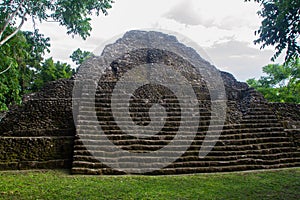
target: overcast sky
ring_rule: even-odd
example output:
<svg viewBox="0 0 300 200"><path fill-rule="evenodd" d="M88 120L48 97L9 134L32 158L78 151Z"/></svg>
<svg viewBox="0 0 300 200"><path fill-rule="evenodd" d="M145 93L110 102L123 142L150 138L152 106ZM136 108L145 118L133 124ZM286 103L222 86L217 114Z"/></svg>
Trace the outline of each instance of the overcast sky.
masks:
<svg viewBox="0 0 300 200"><path fill-rule="evenodd" d="M73 38L66 34L66 29L60 26L56 23L43 23L37 26L43 34L51 38L51 52L47 57L51 56L56 60L60 60L71 64L69 57L73 51L80 47L83 50L93 51L105 41L109 40L114 36L122 34L129 30L138 29L163 29L178 32L184 35L195 42L204 49L210 60L215 66L221 70L231 72L238 80L243 81L254 77L259 78L262 74L262 67L267 64L271 63L270 58L273 52L272 50L260 50L258 45L254 45L253 41L256 37L253 32L259 28L261 19L257 16L256 12L260 9L259 4L251 2L245 3L244 0L114 0L113 8L108 10L108 16L92 17L92 24L93 30L90 37L85 41L77 37ZM23 27L23 30L33 30L29 23ZM282 63L282 56L277 62ZM94 52L99 55L102 52Z"/></svg>

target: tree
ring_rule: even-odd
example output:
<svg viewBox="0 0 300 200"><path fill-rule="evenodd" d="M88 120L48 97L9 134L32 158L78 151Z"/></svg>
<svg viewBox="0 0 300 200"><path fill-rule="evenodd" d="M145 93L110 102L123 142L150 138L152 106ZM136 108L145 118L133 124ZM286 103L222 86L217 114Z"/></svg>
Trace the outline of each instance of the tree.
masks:
<svg viewBox="0 0 300 200"><path fill-rule="evenodd" d="M74 72L68 64L59 62L55 63L51 58L43 62L44 58L44 53L48 51L49 43L49 38L46 38L41 34L29 32L25 32L19 31L16 35L3 45L0 48L0 70L10 68L6 72L0 75L0 110L7 110L9 106L21 103L22 95L36 91L42 87L47 81L52 81L61 78L69 78ZM13 32L16 29L10 27L7 31Z"/></svg>
<svg viewBox="0 0 300 200"><path fill-rule="evenodd" d="M263 94L266 99L273 102L283 102L300 103L300 63L299 59L290 60L286 65L271 64L263 67L263 72L267 74L267 76L262 76L259 80L251 79L247 80L248 85L256 89Z"/></svg>
<svg viewBox="0 0 300 200"><path fill-rule="evenodd" d="M21 90L20 95L26 94L27 93L32 92L32 83L37 71L40 67L41 63L44 59L45 52L50 52L49 48L50 46L50 38L45 38L43 34L39 34L37 30L35 32L23 31L22 33L25 37L26 38L27 48L26 50L29 54L27 58L22 61L22 63L18 63L18 69L19 67L18 73L20 74L19 81Z"/></svg>
<svg viewBox="0 0 300 200"><path fill-rule="evenodd" d="M91 52L87 51L82 51L79 47L78 49L74 51L70 57L74 63L78 66L82 64L85 60L95 55Z"/></svg>
<svg viewBox="0 0 300 200"><path fill-rule="evenodd" d="M52 58L47 58L36 72L34 77L33 84L31 84L31 91L37 91L41 89L47 82L54 81L63 78L70 78L75 72L75 70L71 68L70 64L58 62L54 62Z"/></svg>
<svg viewBox="0 0 300 200"><path fill-rule="evenodd" d="M52 59L44 61L44 53L49 50L49 39L39 32L36 26L36 22L56 22L67 28L67 34L78 35L85 40L89 36L92 29L90 22L91 20L90 15L94 14L99 15L101 12L107 15L107 9L111 8L112 0L29 0L4 0L0 2L0 110L6 110L11 105L21 103L21 95L34 91L38 89L48 81L60 78L66 78L70 77L73 71L68 64L58 62L54 63ZM33 32L28 32L20 31L23 25L29 19L33 21Z"/></svg>
<svg viewBox="0 0 300 200"><path fill-rule="evenodd" d="M30 18L34 23L34 33L38 32L35 26L36 19L41 22L46 21L57 22L61 25L67 27L67 34L78 35L84 39L88 37L92 28L90 22L92 18L88 17L94 13L98 16L101 12L107 15L107 9L111 8L112 0L39 0L5 0L0 2L0 47L12 38L18 33L25 22ZM9 65L8 68L2 69L1 73L7 72L11 65ZM13 27L13 31L9 30Z"/></svg>
<svg viewBox="0 0 300 200"><path fill-rule="evenodd" d="M90 22L91 18L89 16L95 12L97 16L101 13L107 14L107 9L111 8L112 0L84 0L86 1L78 0L30 0L32 1L24 0L5 0L0 3L0 13L1 27L0 31L1 45L5 43L9 38L13 37L16 33L22 26L27 19L28 15L35 23L36 20L43 21L47 21L51 20L55 22L59 22L59 24L66 27L68 34L80 35L84 39L88 36L92 28ZM14 26L16 25L17 27L16 31L3 38L2 39L2 35L6 29L9 25Z"/></svg>
<svg viewBox="0 0 300 200"><path fill-rule="evenodd" d="M290 60L298 58L300 53L299 39L300 27L300 0L253 0L261 4L262 8L258 13L259 16L263 18L260 28L254 33L260 37L253 42L256 44L261 44L261 50L267 46L275 46L275 52L271 60L274 61L286 48L286 54L285 61L287 62ZM244 0L247 1L252 1L250 0Z"/></svg>
<svg viewBox="0 0 300 200"><path fill-rule="evenodd" d="M4 75L4 73L0 74L0 110L7 109L7 106L20 103L21 99L22 87L25 80L24 76L30 77L31 72L27 66L27 64L33 55L32 50L33 48L27 42L26 36L22 32L18 32L13 38L6 43L0 47L0 71L6 71ZM13 32L14 28L9 27L6 31Z"/></svg>

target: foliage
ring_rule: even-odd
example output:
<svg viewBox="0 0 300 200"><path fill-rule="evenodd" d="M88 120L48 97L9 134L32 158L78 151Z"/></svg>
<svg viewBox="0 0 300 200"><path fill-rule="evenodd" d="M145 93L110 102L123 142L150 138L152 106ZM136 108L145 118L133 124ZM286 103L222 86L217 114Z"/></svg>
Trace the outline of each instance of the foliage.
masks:
<svg viewBox="0 0 300 200"><path fill-rule="evenodd" d="M85 60L93 56L94 56L94 54L88 51L82 51L79 47L78 49L74 51L70 57L72 60L77 66L82 64Z"/></svg>
<svg viewBox="0 0 300 200"><path fill-rule="evenodd" d="M28 47L26 50L29 54L28 58L24 59L22 63L18 63L19 68L18 72L20 76L19 80L20 82L21 92L20 94L22 95L26 93L32 92L31 87L34 78L36 73L36 70L41 67L40 66L44 58L45 52L50 52L49 48L50 46L49 42L51 38L45 38L43 34L39 34L37 29L35 32L28 32L30 31L21 32L20 34L22 33L26 39L27 47Z"/></svg>
<svg viewBox="0 0 300 200"><path fill-rule="evenodd" d="M45 60L41 66L39 67L35 73L35 76L33 84L31 86L31 91L37 91L43 87L47 82L54 81L63 78L69 78L74 74L75 70L71 68L70 64L58 62L54 62L52 58L50 58Z"/></svg>
<svg viewBox="0 0 300 200"><path fill-rule="evenodd" d="M272 199L276 200L283 199L299 199L300 175L300 169L295 168L273 171L246 172L219 174L201 174L174 176L138 176L134 175L128 176L83 176L69 175L64 172L53 171L41 172L0 172L0 198L3 199L156 199L220 199Z"/></svg>
<svg viewBox="0 0 300 200"><path fill-rule="evenodd" d="M53 63L53 59L49 59L43 62L44 53L49 50L49 38L45 38L44 35L38 33L37 31L33 33L31 32L23 32L19 31L16 35L3 45L0 48L0 71L8 69L5 73L0 74L0 110L7 110L9 106L21 103L22 95L27 93L34 92L41 88L46 82L62 78L68 78L74 73L70 66L64 63ZM15 28L10 27L5 30L10 32L6 33L14 32Z"/></svg>
<svg viewBox="0 0 300 200"><path fill-rule="evenodd" d="M254 33L260 37L253 42L256 44L262 44L260 48L264 48L270 45L275 47L275 53L271 59L273 62L286 48L286 55L285 60L286 62L292 59L299 57L300 51L299 41L300 25L300 0L254 0L255 2L259 2L263 8L258 13L259 16L263 18L261 25L258 31ZM250 0L244 0L247 1L252 1Z"/></svg>
<svg viewBox="0 0 300 200"><path fill-rule="evenodd" d="M88 36L92 28L90 22L92 18L88 17L94 13L98 16L101 12L107 15L107 9L111 8L112 0L84 0L86 1L78 0L30 0L32 1L24 0L5 0L0 2L0 37L2 42L6 37L2 38L1 33L5 30L8 25L13 26L22 27L23 23L30 17L34 23L36 20L43 21L52 21L57 22L61 25L67 27L67 34L80 35L84 40Z"/></svg>
<svg viewBox="0 0 300 200"><path fill-rule="evenodd" d="M101 12L107 15L107 9L111 8L112 0L88 0L84 1L80 0L4 0L0 2L0 110L7 110L9 105L19 104L21 101L21 95L35 91L43 86L46 82L60 78L67 78L71 76L73 71L68 64L59 62L54 63L52 58L44 61L44 53L49 51L49 41L50 39L39 33L39 31L36 27L36 21L47 21L56 22L67 28L67 34L78 35L85 40L89 36L92 29L90 22L91 20L90 15L95 14L98 16ZM20 30L23 25L29 19L33 21L33 32L22 32Z"/></svg>
<svg viewBox="0 0 300 200"><path fill-rule="evenodd" d="M263 72L267 74L267 76L262 76L259 80L251 79L247 80L247 83L252 87L256 89L264 95L267 100L274 102L283 102L300 103L300 63L299 59L292 60L285 65L272 64L266 65L268 66L263 67Z"/></svg>
<svg viewBox="0 0 300 200"><path fill-rule="evenodd" d="M0 64L1 62L0 69L2 71L9 68L5 73L0 74L0 110L7 109L7 105L8 106L12 104L20 103L21 97L22 86L24 86L25 77L28 77L30 79L31 70L27 66L27 61L31 60L31 56L33 56L31 49L32 49L27 41L26 36L20 32L18 32L15 37L11 39L11 40L0 47ZM13 32L15 30L10 27L7 31Z"/></svg>
<svg viewBox="0 0 300 200"><path fill-rule="evenodd" d="M107 15L107 9L111 8L112 0L88 0L84 1L80 0L30 0L32 1L24 0L5 0L0 2L0 47L14 37L20 30L29 17L33 22L34 30L32 35L35 42L40 42L41 37L39 37L38 29L36 29L36 22L37 20L41 22L45 21L58 22L62 26L66 27L67 31L67 34L78 35L84 39L85 39L89 36L92 29L90 22L91 20L90 15L95 14L98 16L101 12ZM10 64L7 68L1 67L0 74L7 72L11 68ZM9 30L13 29L13 31Z"/></svg>

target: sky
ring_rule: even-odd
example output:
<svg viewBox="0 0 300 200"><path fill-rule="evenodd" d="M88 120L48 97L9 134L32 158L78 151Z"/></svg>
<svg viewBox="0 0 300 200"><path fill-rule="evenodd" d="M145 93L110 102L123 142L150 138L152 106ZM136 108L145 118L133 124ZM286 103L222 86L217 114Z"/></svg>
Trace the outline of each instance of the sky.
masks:
<svg viewBox="0 0 300 200"><path fill-rule="evenodd" d="M102 15L92 17L92 29L91 36L86 40L68 35L65 28L54 22L44 22L38 25L40 32L51 38L51 53L46 55L46 57L52 57L56 60L67 62L74 65L69 57L77 48L88 51L93 51L96 55L100 55L99 48L105 41L109 41L116 36L119 36L130 30L145 29L161 29L179 33L193 41L204 50L206 55L204 57L221 70L229 72L235 76L238 81L245 81L250 78L258 78L262 75L262 67L270 63L270 59L273 54L273 48L261 50L259 45L254 45L253 41L258 37L253 34L259 27L262 19L256 14L260 8L259 4L252 2L244 2L244 0L116 0L109 11L107 16ZM29 23L23 27L23 30L32 30L32 25ZM282 55L275 63L282 63L283 60Z"/></svg>

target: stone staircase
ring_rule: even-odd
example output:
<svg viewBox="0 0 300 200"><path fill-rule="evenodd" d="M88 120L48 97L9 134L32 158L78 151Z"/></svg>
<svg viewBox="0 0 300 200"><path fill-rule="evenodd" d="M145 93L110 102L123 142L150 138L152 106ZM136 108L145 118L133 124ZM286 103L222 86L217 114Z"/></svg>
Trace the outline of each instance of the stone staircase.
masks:
<svg viewBox="0 0 300 200"><path fill-rule="evenodd" d="M176 174L210 172L219 172L300 166L300 154L294 134L286 131L276 115L262 95L250 88L247 84L236 81L234 77L228 73L222 72L216 76L216 69L200 57L195 50L182 44L175 38L161 33L138 31L132 31L127 33L113 44L106 46L100 58L93 60L82 66L78 78L83 82L83 86L78 88L81 92L75 102L78 111L72 170L72 174ZM172 69L184 76L185 81L179 81L175 76L168 73L157 73L153 80L173 78L177 87L179 83L186 82L192 87L198 101L197 114L189 115L193 109L193 104L190 97L183 97L175 95L168 88L158 84L150 84L141 86L130 92L117 91L118 95L114 97L113 92L118 86L119 80L123 80L123 84L134 84L141 80L149 79L152 72L158 72L158 69ZM150 66L154 70L135 71L138 66ZM137 72L129 79L122 79L122 75L126 76L133 71ZM228 105L220 104L215 108L214 98ZM187 108L183 109L181 102L187 102ZM226 120L222 115L226 107ZM224 100L224 89L226 93L227 101ZM156 68L158 64L161 68ZM222 80L218 80L219 75ZM183 126L185 131L181 131Z"/></svg>
<svg viewBox="0 0 300 200"><path fill-rule="evenodd" d="M184 157L177 160L178 162L173 163L171 166L184 173L203 172L236 171L234 170L264 169L282 167L286 167L299 166L300 156L299 152L291 136L284 132L283 128L276 118L268 109L265 104L255 104L256 106L252 108L250 107L247 113L239 124L226 124L223 128L222 134L213 150L204 158L195 160L191 156L189 159ZM203 136L199 136L194 139L199 141L203 140ZM205 127L199 127L204 129L203 135L209 132L205 132ZM193 155L192 151L189 155Z"/></svg>
<svg viewBox="0 0 300 200"><path fill-rule="evenodd" d="M47 84L42 91L26 96L21 106L11 110L4 115L0 112L0 170L71 168L72 174L131 174L135 173L150 174L174 174L250 170L300 166L300 105L293 104L269 103L257 92L244 83L238 82L230 73L220 72L225 88L219 87L213 73L217 69L201 58L196 51L178 42L176 38L161 33L133 31L127 33L114 44L108 45L103 51L101 57L94 57L80 67L79 71L71 80L60 80ZM125 73L137 66L148 64L153 67L153 62L180 73L188 81L180 81L169 74L155 74L162 79L168 77L175 81L176 88L183 82L187 82L192 88L198 101L197 113L192 112L195 104L189 96L178 96L161 84L144 84L135 90L125 105L124 98L128 96L126 92L113 96L116 84ZM213 97L224 97L223 89L225 90L227 99L222 106L214 108ZM204 81L204 75L214 79ZM134 78L141 77L138 71ZM187 107L182 107L181 102L186 103ZM78 86L78 78L83 80ZM213 87L209 92L208 85ZM214 96L209 94L212 89ZM224 109L226 116L222 116ZM126 78L132 83L136 82Z"/></svg>
<svg viewBox="0 0 300 200"><path fill-rule="evenodd" d="M251 89L244 90L245 96L240 102L234 101L228 101L227 104L243 104L235 106L240 106L242 111L242 118L236 123L230 123L226 121L219 139L213 149L203 158L199 158L199 151L206 135L214 137L214 134L218 134L221 125L217 113L212 113L209 107L209 101L199 100L201 102L199 110L200 116L198 130L194 140L185 153L167 166L161 169L145 173L146 174L172 174L233 171L246 170L278 168L285 167L294 167L300 165L300 152L293 135L285 131L282 125L268 106L268 103L255 91ZM160 96L159 101L171 104L165 107L166 110L172 108L164 127L157 135L143 139L134 137L123 132L117 125L111 112L110 103L111 105L110 96L111 90L106 90L96 94L96 101L95 106L83 102L82 111L82 115L78 116L79 120L86 120L85 125L79 127L81 134L76 136L74 150L74 157L72 171L73 174L125 174L124 171L113 169L99 161L104 159L103 148L98 148L101 144L106 145L105 150L110 151L113 147L107 146L107 142L103 138L106 137L112 142L111 145L115 145L124 150L137 153L142 153L156 151L169 144L176 134L178 130L180 119L180 112L178 112L178 101L173 96ZM130 109L132 112L132 119L138 124L149 123L149 104L144 103L145 99L139 102L137 100ZM97 116L97 120L91 120L89 112L96 108ZM100 125L106 136L101 135L96 131L94 127ZM117 162L122 166L122 159L117 158L113 162ZM155 163L149 163L149 166L155 166ZM168 151L165 155L169 155Z"/></svg>

